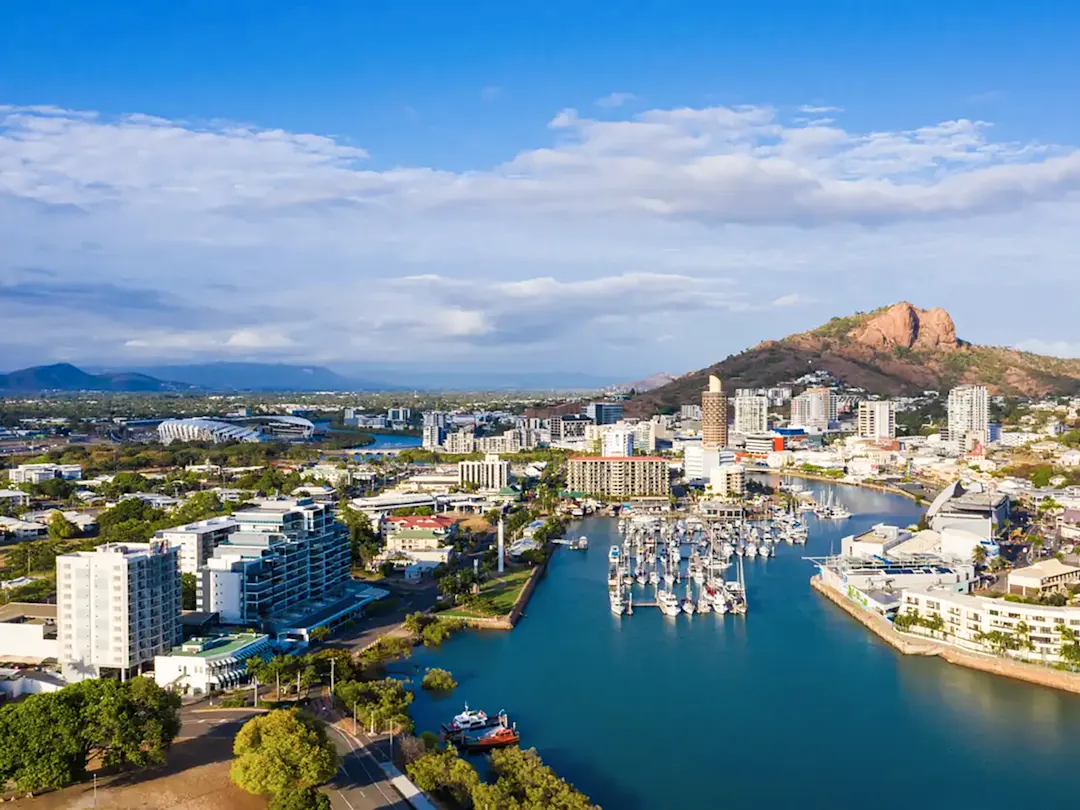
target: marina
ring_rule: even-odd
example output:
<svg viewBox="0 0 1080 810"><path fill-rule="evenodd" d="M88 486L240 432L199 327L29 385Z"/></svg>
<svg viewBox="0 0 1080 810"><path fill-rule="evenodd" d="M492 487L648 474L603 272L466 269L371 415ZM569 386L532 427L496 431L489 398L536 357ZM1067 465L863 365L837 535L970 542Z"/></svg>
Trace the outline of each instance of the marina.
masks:
<svg viewBox="0 0 1080 810"><path fill-rule="evenodd" d="M905 525L917 521L922 510L907 498L811 481L806 489L820 503L842 503L853 515L848 521L824 520L809 512L799 514L809 528L806 546L777 545L775 558L743 560L748 615L731 619L679 613L675 619L635 603L633 617L611 615L607 589L610 547L624 542L616 519L594 517L572 524L567 537L589 536L588 551L557 550L524 618L513 633L461 633L436 650L420 648L413 654L416 664L451 669L460 685L451 699L420 692L412 708L418 731L439 729L468 699L496 709L505 706L523 731L521 745L537 748L543 758L602 807L637 810L665 807L792 807L805 805L807 793L821 788L821 773L839 773L835 803L847 804L869 795L880 810L905 810L913 806L1015 805L1057 783L1070 765L1073 730L1080 722L1080 698L951 665L933 657L903 656L809 586L815 570L802 556L828 555L843 537L883 522ZM876 767L844 767L842 752L852 739L885 739L889 752L922 751L936 764L930 768L899 767L886 751ZM665 713L672 708L693 719L665 730L677 732L678 745L648 744L641 725L644 711L663 737ZM603 732L603 743L567 732L584 718ZM794 753L780 762L770 753L779 745ZM1022 750L1024 767L1005 768ZM675 590L678 602L685 600L685 580Z"/></svg>

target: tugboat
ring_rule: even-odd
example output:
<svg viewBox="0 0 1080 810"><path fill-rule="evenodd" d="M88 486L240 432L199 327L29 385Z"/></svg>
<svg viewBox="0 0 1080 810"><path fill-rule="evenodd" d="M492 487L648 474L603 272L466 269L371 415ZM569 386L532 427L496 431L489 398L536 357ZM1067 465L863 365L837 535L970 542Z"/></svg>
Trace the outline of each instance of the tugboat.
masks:
<svg viewBox="0 0 1080 810"><path fill-rule="evenodd" d="M467 734L462 741L466 750L471 753L477 753L520 743L520 735L516 728L516 723L512 726L506 726L504 714L503 719L499 726L474 734Z"/></svg>

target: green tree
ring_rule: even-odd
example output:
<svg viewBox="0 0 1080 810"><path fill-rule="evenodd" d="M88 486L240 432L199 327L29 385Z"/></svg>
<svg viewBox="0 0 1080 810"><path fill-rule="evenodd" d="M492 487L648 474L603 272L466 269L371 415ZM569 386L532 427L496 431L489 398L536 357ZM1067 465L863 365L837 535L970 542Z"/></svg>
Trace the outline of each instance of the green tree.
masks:
<svg viewBox="0 0 1080 810"><path fill-rule="evenodd" d="M986 563L987 553L985 547L980 544L974 547L972 553L972 559L976 566L981 566Z"/></svg>
<svg viewBox="0 0 1080 810"><path fill-rule="evenodd" d="M401 681L391 678L385 678L381 680L365 681L348 681L338 682L335 689L335 695L348 711L355 709L357 718L364 727L369 726L373 722L380 731L390 727L400 730L411 730L412 724L409 714L409 708L413 699L413 694L407 690Z"/></svg>
<svg viewBox="0 0 1080 810"><path fill-rule="evenodd" d="M420 789L450 798L457 806L465 807L472 803L473 790L482 783L476 771L470 764L459 757L452 746L448 746L446 750L429 752L405 766L409 776ZM504 804L490 806L503 808Z"/></svg>
<svg viewBox="0 0 1080 810"><path fill-rule="evenodd" d="M85 777L87 760L81 726L79 701L72 693L61 690L53 694L32 695L20 703L6 706L0 710L0 780L14 782L21 792L36 792L61 788Z"/></svg>
<svg viewBox="0 0 1080 810"><path fill-rule="evenodd" d="M48 534L51 539L56 540L66 540L76 536L80 533L77 526L65 517L61 511L56 510L49 516L48 529Z"/></svg>
<svg viewBox="0 0 1080 810"><path fill-rule="evenodd" d="M438 692L448 692L456 688L457 684L452 675L448 670L437 668L429 668L426 673L422 681L422 688L426 690Z"/></svg>
<svg viewBox="0 0 1080 810"><path fill-rule="evenodd" d="M318 642L323 642L330 638L331 632L326 626L321 626L313 629L309 634L311 640Z"/></svg>
<svg viewBox="0 0 1080 810"><path fill-rule="evenodd" d="M180 730L180 696L163 689L149 678L139 677L123 683L110 679L88 680L70 687L81 693L82 702L81 723L90 756L100 759L105 766L144 766L163 763L173 740Z"/></svg>
<svg viewBox="0 0 1080 810"><path fill-rule="evenodd" d="M313 787L286 790L274 796L269 803L268 810L330 810L331 804L328 796Z"/></svg>
<svg viewBox="0 0 1080 810"><path fill-rule="evenodd" d="M498 777L495 786L502 795L509 799L520 803L521 810L595 810L587 796L562 779L549 767L544 764L535 749L523 750L514 747L494 750L491 755L491 767ZM497 807L507 806L504 802Z"/></svg>
<svg viewBox="0 0 1080 810"><path fill-rule="evenodd" d="M181 583L182 605L183 610L191 611L196 609L197 585L196 574L188 572L181 575Z"/></svg>
<svg viewBox="0 0 1080 810"><path fill-rule="evenodd" d="M235 759L230 770L231 780L246 792L256 795L277 796L286 792L312 788L326 781L334 775L340 763L336 750L318 721L294 709L273 711L249 720L238 733L234 742Z"/></svg>

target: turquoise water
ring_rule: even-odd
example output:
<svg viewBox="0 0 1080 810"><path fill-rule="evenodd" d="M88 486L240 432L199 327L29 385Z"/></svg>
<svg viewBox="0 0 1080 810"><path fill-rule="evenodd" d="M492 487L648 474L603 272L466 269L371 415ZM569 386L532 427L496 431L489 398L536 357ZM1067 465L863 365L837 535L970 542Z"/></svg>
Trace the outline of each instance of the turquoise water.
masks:
<svg viewBox="0 0 1080 810"><path fill-rule="evenodd" d="M407 435L383 434L371 434L375 440L371 445L366 445L361 449L361 453L365 450L392 449L399 449L420 447L422 443L421 437Z"/></svg>
<svg viewBox="0 0 1080 810"><path fill-rule="evenodd" d="M877 810L949 807L1006 807L1061 795L1074 763L1074 730L1080 727L1080 698L926 659L901 656L808 587L812 566L801 557L826 554L843 536L883 521L904 523L916 520L921 510L906 499L848 487L834 487L835 498L856 513L849 521L826 524L813 519L807 546L779 546L776 557L745 563L750 615L743 617L711 615L669 618L650 608L619 619L608 612L606 550L618 535L612 519L588 519L570 530L590 536L588 552L559 550L514 633L462 633L436 651L419 650L416 664L449 668L461 684L451 697L439 700L419 693L414 712L419 730L436 729L466 701L491 713L505 708L519 725L523 745L537 747L543 758L607 810L699 807L708 808L871 807ZM822 493L832 485L810 486Z"/></svg>

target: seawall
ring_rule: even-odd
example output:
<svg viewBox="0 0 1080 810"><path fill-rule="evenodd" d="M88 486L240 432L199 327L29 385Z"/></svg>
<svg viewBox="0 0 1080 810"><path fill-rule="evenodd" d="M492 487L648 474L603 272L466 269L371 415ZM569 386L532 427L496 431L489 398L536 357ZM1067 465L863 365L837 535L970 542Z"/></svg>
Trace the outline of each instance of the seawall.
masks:
<svg viewBox="0 0 1080 810"><path fill-rule="evenodd" d="M815 575L810 581L813 588L904 655L938 656L949 663L993 674L1064 691L1080 694L1080 673L1071 672L1005 658L979 654L959 649L948 644L909 636L898 632L888 620L876 613L863 609L823 582Z"/></svg>
<svg viewBox="0 0 1080 810"><path fill-rule="evenodd" d="M762 473L783 476L787 476L837 485L859 487L904 497L917 502L920 496L899 488L871 482L849 481L808 473L796 469L783 468L779 469L751 469L747 472Z"/></svg>

